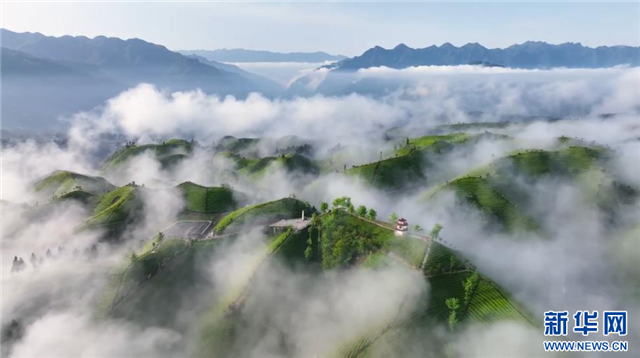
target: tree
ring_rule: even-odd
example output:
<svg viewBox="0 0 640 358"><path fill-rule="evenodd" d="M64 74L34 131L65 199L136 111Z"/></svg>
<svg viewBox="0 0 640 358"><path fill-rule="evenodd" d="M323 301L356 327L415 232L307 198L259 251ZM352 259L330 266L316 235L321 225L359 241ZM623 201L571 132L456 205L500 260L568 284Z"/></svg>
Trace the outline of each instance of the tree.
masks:
<svg viewBox="0 0 640 358"><path fill-rule="evenodd" d="M326 213L328 209L328 204L325 202L321 202L320 207L320 209L322 213Z"/></svg>
<svg viewBox="0 0 640 358"><path fill-rule="evenodd" d="M357 209L357 214L361 217L365 217L367 214L367 208L363 205L359 205Z"/></svg>
<svg viewBox="0 0 640 358"><path fill-rule="evenodd" d="M351 204L351 199L348 197L344 196L335 199L332 204L333 207L336 208L348 209Z"/></svg>
<svg viewBox="0 0 640 358"><path fill-rule="evenodd" d="M396 222L398 218L397 214L394 212L392 212L389 218L390 220L390 222Z"/></svg>
<svg viewBox="0 0 640 358"><path fill-rule="evenodd" d="M408 146L410 142L408 136L406 139L406 145Z"/></svg>
<svg viewBox="0 0 640 358"><path fill-rule="evenodd" d="M455 255L451 255L450 258L450 272L451 274L452 270L456 263L457 262L455 257L453 256Z"/></svg>
<svg viewBox="0 0 640 358"><path fill-rule="evenodd" d="M457 311L460 306L459 300L456 298L450 298L445 301L445 303L450 311L449 319L448 320L450 329L453 329L454 327L458 322L457 315Z"/></svg>
<svg viewBox="0 0 640 358"><path fill-rule="evenodd" d="M417 224L413 226L414 230L414 231L418 232L423 231L422 227L419 225Z"/></svg>
<svg viewBox="0 0 640 358"><path fill-rule="evenodd" d="M473 291L479 280L479 276L477 272L475 272L467 278L463 283L464 293L464 301L465 305L469 305Z"/></svg>
<svg viewBox="0 0 640 358"><path fill-rule="evenodd" d="M311 261L313 258L313 241L311 237L311 230L310 233L309 237L307 241L307 247L304 252L305 260L307 261Z"/></svg>
<svg viewBox="0 0 640 358"><path fill-rule="evenodd" d="M367 215L370 220L376 220L377 216L377 212L372 208L370 208Z"/></svg>
<svg viewBox="0 0 640 358"><path fill-rule="evenodd" d="M355 210L354 206L350 203L349 204L347 208L347 211L352 214L354 214Z"/></svg>
<svg viewBox="0 0 640 358"><path fill-rule="evenodd" d="M440 232L443 227L440 223L436 223L432 229L430 233L430 235L431 239L436 240L438 239L439 235Z"/></svg>

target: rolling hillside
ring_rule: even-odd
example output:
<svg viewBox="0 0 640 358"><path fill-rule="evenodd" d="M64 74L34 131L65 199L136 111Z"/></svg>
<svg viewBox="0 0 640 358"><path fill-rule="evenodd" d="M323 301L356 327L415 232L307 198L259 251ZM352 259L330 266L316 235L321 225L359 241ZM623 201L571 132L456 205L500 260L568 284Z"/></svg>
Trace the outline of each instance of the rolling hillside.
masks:
<svg viewBox="0 0 640 358"><path fill-rule="evenodd" d="M557 150L524 150L496 160L488 165L471 171L466 174L428 190L424 195L426 201L447 190L451 190L462 200L472 205L481 211L490 223L501 225L506 231L513 232L524 230L539 230L537 222L542 214L532 209L533 197L530 188L538 183L563 183L580 190L583 195L603 210L603 214L615 212L638 195L638 191L630 186L617 180L608 170L610 154L607 150L597 147L565 146Z"/></svg>
<svg viewBox="0 0 640 358"><path fill-rule="evenodd" d="M186 182L176 186L183 193L186 205L184 216L192 219L196 217L201 218L206 217L210 217L214 218L225 212L235 211L246 199L246 195L233 190L227 187L206 187L190 182Z"/></svg>
<svg viewBox="0 0 640 358"><path fill-rule="evenodd" d="M300 154L284 154L277 157L265 157L256 159L243 157L229 152L223 152L216 155L221 156L230 160L234 163L237 174L249 179L258 179L262 177L270 171L281 169L285 170L289 175L318 175L321 167L312 160Z"/></svg>
<svg viewBox="0 0 640 358"><path fill-rule="evenodd" d="M471 324L480 326L503 321L538 327L541 323L503 287L486 275L444 239L431 239L421 231L411 231L405 236L396 236L391 223L360 216L349 211L350 206L336 201L332 209L316 216L310 225L298 232L288 229L273 231L265 226L278 220L300 217L302 210L308 218L316 210L307 203L293 197L241 207L241 195L226 187L206 187L187 182L177 186L186 200L186 215L197 215L214 221L215 236L199 241L180 240L158 237L128 256L113 272L100 309L107 315L175 329L177 313L182 304L200 304L197 317L179 329L196 331L196 355L204 357L245 356L258 343L266 330L275 330L279 341L266 343L274 356L295 355L294 341L274 323L274 313L262 311L280 283L280 275L299 275L305 279L287 283L304 292L312 292L330 277L357 270L376 272L391 268L425 281L426 290L396 310L375 315L366 325L317 352L321 356L352 357L389 356L409 356L427 349L439 356L447 356L447 337ZM560 138L554 150L520 150L431 188L423 193L424 202L429 203L447 190L483 214L489 228L508 233L536 232L545 237L539 212L531 209L536 185L569 185L606 212L616 213L623 209L627 199L638 195L636 189L618 180L610 169L612 152L608 149L569 138ZM360 176L379 189L407 189L414 180L430 186L428 175L439 155L485 139L515 141L510 137L487 132L476 134L457 133L404 139L402 146L396 146L393 158L348 169L346 175ZM242 248L242 271L229 275L229 282L209 288L211 296L204 296L197 288L207 284L207 270L202 270L218 253L244 237L249 227L263 229L247 247ZM226 151L216 154L232 160L241 176L258 178L277 165L290 172L319 173L315 162L299 154L288 154L276 157L252 158ZM88 223L105 227L123 225L137 210L137 187L126 186L104 195ZM220 143L227 150L242 151L257 146L257 141L228 138ZM302 297L300 302L284 302L292 312L306 306ZM619 240L621 248L636 245L635 236ZM631 260L628 255L620 254L625 259L622 268L629 270ZM134 154L113 155L116 163ZM158 315L156 303L166 308L168 313Z"/></svg>
<svg viewBox="0 0 640 358"><path fill-rule="evenodd" d="M237 138L233 136L226 136L220 139L214 146L215 150L219 152L230 152L236 155L253 159L258 159L262 157L267 157L285 154L292 154L313 155L313 148L309 140L293 135L288 136L278 137L244 138Z"/></svg>
<svg viewBox="0 0 640 358"><path fill-rule="evenodd" d="M286 232L275 238L270 247L278 245L278 249L270 251L277 257L297 258L298 264L312 265L319 260L326 271L363 265L372 268L390 265L399 265L418 272L422 271L431 288L406 318L396 318L392 314L386 322L372 322L371 327L364 332L353 332L358 338L335 347L325 347L325 354L330 356L349 357L367 356L367 352L381 342L395 335L398 344L401 338L414 337L446 325L451 312L445 303L446 299L457 298L462 304L457 313L459 322L471 321L483 323L501 320L514 320L534 325L525 310L519 305L501 288L487 278L475 273L462 257L438 243L411 236L397 237L386 224L358 217L340 209L335 209L318 217L319 226L310 228L311 233L301 232L298 237L289 237L292 232ZM243 316L254 310L260 299L259 293L251 288L258 283L247 276L212 309L202 332L202 342L201 357L218 357L233 353L243 352L242 348L252 344L241 339L253 328L243 326ZM319 250L314 252L311 259L303 259L305 242L309 238L311 247L317 247L314 232L319 232ZM402 341L402 345L392 347L396 353L414 343ZM280 354L287 355L287 342L282 342ZM259 277L259 271L249 275ZM256 271L262 265L256 264Z"/></svg>
<svg viewBox="0 0 640 358"><path fill-rule="evenodd" d="M97 205L93 210L92 215L82 226L81 229L98 230L104 231L105 237L110 238L117 238L126 228L126 226L134 222L143 207L142 201L139 195L139 191L146 189L130 185L126 185L109 192L101 197Z"/></svg>
<svg viewBox="0 0 640 358"><path fill-rule="evenodd" d="M68 198L75 196L83 196L83 194L71 194L74 192L83 192L92 195L101 195L116 188L105 179L101 177L94 177L63 170L59 170L54 172L38 181L34 185L34 190L39 194L45 197L60 197L64 196Z"/></svg>
<svg viewBox="0 0 640 358"><path fill-rule="evenodd" d="M346 175L360 177L376 188L386 190L410 190L420 187L425 187L432 184L429 177L429 173L433 164L441 160L443 155L451 151L458 145L462 145L471 139L476 138L463 133L455 133L443 135L431 135L415 138L397 139L395 148L390 158L362 165L355 165L345 171Z"/></svg>
<svg viewBox="0 0 640 358"><path fill-rule="evenodd" d="M241 208L223 216L214 227L217 232L238 228L245 224L270 223L282 219L299 218L304 210L307 216L311 214L312 208L306 203L293 198L284 198L279 200L252 205Z"/></svg>
<svg viewBox="0 0 640 358"><path fill-rule="evenodd" d="M157 237L146 242L144 246L132 253L117 267L111 271L108 285L105 289L99 307L100 312L105 315L130 319L147 324L170 326L184 301L196 299L189 297L190 293L203 294L199 291L199 285L207 283L210 279L200 266L210 261L220 246L224 247L229 240L235 240L233 236L229 237L190 242L185 240ZM295 233L290 230L268 236L264 242L256 242L256 251L252 253L242 276L237 276L230 286L215 287L220 298L208 301L207 311L189 325L202 325L203 332L201 348L210 349L209 353L219 352L224 348L216 343L228 334L229 326L237 323L228 319L230 313L239 308L247 294L247 288L254 276L270 257L282 251L284 256L302 255L300 243L305 243L307 232ZM156 309L159 305L166 308L161 315Z"/></svg>
<svg viewBox="0 0 640 358"><path fill-rule="evenodd" d="M189 293L195 291L199 285L206 283L209 279L201 269L201 263L208 261L215 252L217 241L204 241L192 243L181 239L156 238L147 242L143 247L124 258L121 264L110 271L108 284L104 289L98 308L101 314L113 317L121 317L148 324L163 326L167 326L174 321L181 305ZM167 307L161 314L157 311L157 307Z"/></svg>
<svg viewBox="0 0 640 358"><path fill-rule="evenodd" d="M102 171L107 172L114 171L124 166L127 162L140 155L147 153L155 156L163 168L168 168L178 163L193 152L194 143L180 139L172 139L160 144L147 144L143 145L129 144L112 154L102 165Z"/></svg>
<svg viewBox="0 0 640 358"><path fill-rule="evenodd" d="M452 149L452 145L444 141L436 141L427 146L417 146L406 149L401 149L397 151L402 153L391 158L368 164L354 166L346 171L346 175L359 177L363 179L374 187L386 190L410 190L420 186L427 186L430 182L428 176L429 169L434 161L438 159L438 156L447 152Z"/></svg>

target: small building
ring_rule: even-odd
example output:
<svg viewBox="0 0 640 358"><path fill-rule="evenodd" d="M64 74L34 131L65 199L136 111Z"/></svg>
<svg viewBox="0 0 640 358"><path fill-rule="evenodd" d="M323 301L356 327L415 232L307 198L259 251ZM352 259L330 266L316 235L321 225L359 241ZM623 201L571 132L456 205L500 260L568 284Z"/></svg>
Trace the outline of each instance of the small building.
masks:
<svg viewBox="0 0 640 358"><path fill-rule="evenodd" d="M396 236L402 236L406 234L408 230L408 222L405 218L401 218L396 221L396 227L395 232Z"/></svg>
<svg viewBox="0 0 640 358"><path fill-rule="evenodd" d="M274 234L278 232L284 231L289 228L293 228L294 231L297 232L304 230L310 224L310 220L305 217L304 211L302 211L301 218L295 219L281 220L268 226L273 229Z"/></svg>

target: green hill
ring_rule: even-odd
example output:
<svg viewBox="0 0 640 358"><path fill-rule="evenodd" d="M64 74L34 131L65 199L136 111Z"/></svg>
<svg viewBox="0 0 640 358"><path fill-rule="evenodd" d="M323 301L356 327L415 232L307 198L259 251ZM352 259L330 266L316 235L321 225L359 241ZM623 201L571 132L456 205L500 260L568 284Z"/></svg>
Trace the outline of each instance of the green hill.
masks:
<svg viewBox="0 0 640 358"><path fill-rule="evenodd" d="M258 223L267 224L282 219L287 219L301 217L302 211L306 211L306 215L310 215L312 209L309 204L292 198L284 198L279 200L252 205L236 210L222 217L215 226L215 231L220 232L229 229L230 227L235 228L245 224Z"/></svg>
<svg viewBox="0 0 640 358"><path fill-rule="evenodd" d="M497 189L484 177L473 177L469 176L456 179L448 183L444 188L452 190L462 199L478 208L491 222L502 225L505 230L512 232L522 230L537 230L537 224L516 206L510 199Z"/></svg>
<svg viewBox="0 0 640 358"><path fill-rule="evenodd" d="M234 153L239 153L245 150L250 149L259 144L261 140L260 138L238 138L231 136L225 136L216 145L215 149L219 151L228 151Z"/></svg>
<svg viewBox="0 0 640 358"><path fill-rule="evenodd" d="M246 201L246 196L227 187L206 187L190 182L185 182L175 187L181 191L184 197L186 206L184 214L189 217L193 217L214 216L237 209L242 202Z"/></svg>
<svg viewBox="0 0 640 358"><path fill-rule="evenodd" d="M462 143L469 139L469 135L465 133L452 133L454 134L438 135L429 135L421 137L413 138L407 138L408 141L403 142L400 146L401 147L394 152L399 156L402 156L408 154L413 150L420 148L426 148L431 146L436 143L441 142L445 142L454 144L457 143Z"/></svg>
<svg viewBox="0 0 640 358"><path fill-rule="evenodd" d="M158 326L172 326L184 302L192 302L196 293L200 289L200 285L206 285L211 279L208 272L202 269L202 264L210 262L220 246L225 246L227 242L235 240L234 236L207 240L194 241L157 237L146 242L144 246L132 253L117 267L111 270L108 283L99 302L99 311L112 317L120 317ZM290 230L269 236L264 243L256 242L256 250L246 262L246 270L242 270L242 275L234 276L235 280L227 287L214 287L218 296L209 300L208 312L189 324L203 326L202 344L210 353L224 349L217 343L226 337L228 328L237 323L230 314L240 306L248 294L247 289L254 276L270 257L281 252L286 256L302 255L300 242L306 245L307 231L296 233ZM164 307L160 312L157 307Z"/></svg>
<svg viewBox="0 0 640 358"><path fill-rule="evenodd" d="M313 147L305 139L292 135L288 136L273 138L269 137L255 138L238 138L231 136L226 136L219 140L214 147L217 152L222 152L227 151L243 157L258 158L265 156L299 153L297 154L309 155L313 154Z"/></svg>
<svg viewBox="0 0 640 358"><path fill-rule="evenodd" d="M444 141L434 141L431 145L423 147L419 147L407 149L406 153L398 156L369 164L354 166L346 171L346 175L360 177L375 187L386 190L399 190L403 189L408 190L417 186L423 186L429 184L428 175L428 171L431 166L433 161L440 155L447 152L452 148L452 144Z"/></svg>
<svg viewBox="0 0 640 358"><path fill-rule="evenodd" d="M412 352L424 352L422 345L426 336L433 338L433 332L449 325L451 310L445 302L450 299L458 299L459 307L456 311L456 322L453 327L454 331L461 324L468 322L487 323L502 320L516 321L525 324L536 324L525 309L512 299L509 294L488 278L473 272L474 268L459 254L434 241L412 240L412 236L393 237L388 236L391 245L380 248L382 252L392 248L386 255L394 257L400 252L392 250L401 242L405 243L401 252L405 252L403 259L407 263L412 262L406 258L413 257L414 267L422 270L429 287L428 291L408 315L403 318L393 319L386 323L372 325L370 330L361 333L359 338L345 342L333 351L332 356L345 357L364 357L385 352L385 355L398 356L408 355ZM430 345L444 346L444 342L439 343L430 341Z"/></svg>
<svg viewBox="0 0 640 358"><path fill-rule="evenodd" d="M102 172L108 172L117 169L135 157L147 153L153 154L164 168L172 166L178 163L193 152L194 143L185 140L177 139L172 139L160 144L147 144L143 145L129 144L112 154L104 163L102 167Z"/></svg>
<svg viewBox="0 0 640 358"><path fill-rule="evenodd" d="M233 281L223 287L214 287L216 297L209 300L208 312L189 324L201 326L198 356L217 357L239 352L252 345L243 338L247 327L243 318L260 304L260 293L253 288L272 259L283 260L293 268L303 265L313 269L307 285L312 285L316 277L321 278L323 270L337 270L362 265L374 269L388 265L400 265L416 272L422 272L430 287L408 316L396 317L393 313L385 322L372 322L372 326L363 332L354 332L358 339L346 341L335 347L326 347L326 354L348 357L365 356L380 344L391 345L393 352L398 354L416 342L408 340L447 325L451 312L445 301L452 298L458 299L461 305L456 314L459 324L466 321L484 323L500 320L513 320L532 324L528 314L501 288L487 278L474 273L472 267L457 253L438 243L412 235L396 236L390 224L362 218L339 209L335 209L318 217L316 225L297 233L290 229L269 236L243 264L242 275L233 275ZM207 272L199 269L199 263L210 261L218 248L227 240L234 240L233 236L209 240L192 241L157 237L129 256L119 267L113 269L100 306L100 311L113 317L120 317L158 326L171 326L176 319L180 307L190 295L195 293L199 284L207 283ZM308 209L307 205L290 197L276 201L250 206L231 213L217 224L225 228L240 221L246 222L252 218L270 216L275 213L289 215L303 207ZM192 190L202 190L191 183L184 183ZM283 341L281 346L286 352L287 342Z"/></svg>
<svg viewBox="0 0 640 358"><path fill-rule="evenodd" d="M269 237L266 246L253 256L242 276L236 276L234 281L221 294L221 298L211 308L204 318L199 343L198 356L207 357L226 357L239 345L245 345L241 333L244 322L237 317L242 311L248 301L251 302L254 297L253 285L262 268L268 264L270 259L282 251L292 251L286 248L291 245L298 247L297 243L305 241L307 235L306 230L297 233L292 230L287 230Z"/></svg>
<svg viewBox="0 0 640 358"><path fill-rule="evenodd" d="M92 215L82 226L82 229L95 229L104 230L107 237L116 237L125 229L127 225L135 221L143 207L139 192L142 188L130 185L126 185L110 192L100 197L98 203L93 210Z"/></svg>
<svg viewBox="0 0 640 358"><path fill-rule="evenodd" d="M615 183L604 170L608 156L607 151L591 148L570 146L555 151L535 150L524 150L496 160L489 165L473 170L462 176L433 188L423 195L428 199L433 198L441 192L451 190L461 199L473 205L486 215L489 221L503 226L505 230L512 232L522 230L538 230L535 214L530 208L533 199L530 187L539 181L551 179L565 181L584 191L587 198L591 197L605 205L622 199L621 195L615 194L627 187Z"/></svg>
<svg viewBox="0 0 640 358"><path fill-rule="evenodd" d="M183 302L189 299L190 293L196 291L199 285L206 284L210 279L202 268L202 263L211 260L219 242L215 240L194 242L178 239L156 237L134 253L130 253L119 266L110 271L108 283L104 290L98 308L101 313L113 317L121 317L148 324L160 326L169 326L174 322ZM158 312L158 307L166 308Z"/></svg>
<svg viewBox="0 0 640 358"><path fill-rule="evenodd" d="M272 170L283 169L291 175L318 175L320 172L320 166L312 160L300 154L286 154L276 157L252 158L248 158L229 152L224 152L217 154L234 162L237 173L249 179L258 179L265 175L268 171Z"/></svg>
<svg viewBox="0 0 640 358"><path fill-rule="evenodd" d="M605 153L601 150L597 150L592 148L571 146L557 151L533 150L528 150L520 152L499 160L493 164L494 170L498 175L512 169L529 176L535 177L543 175L569 175L590 169Z"/></svg>
<svg viewBox="0 0 640 358"><path fill-rule="evenodd" d="M77 191L83 192L92 195L101 195L116 188L104 178L84 175L69 171L60 170L52 173L36 182L33 187L36 192L41 195L48 198L65 196L65 194L70 194ZM67 199L74 196L67 195ZM84 196L82 193L77 196Z"/></svg>
<svg viewBox="0 0 640 358"><path fill-rule="evenodd" d="M509 139L509 137L488 132L472 135L464 133L457 133L442 135L431 135L415 138L407 138L401 143L396 145L391 158L386 159L363 165L355 165L345 171L348 176L355 176L363 179L374 187L385 190L414 190L418 187L431 185L430 178L430 172L434 165L445 159L444 155L461 146L470 146L484 139L491 140Z"/></svg>
<svg viewBox="0 0 640 358"><path fill-rule="evenodd" d="M485 277L468 272L446 274L428 278L430 292L407 319L398 320L380 329L370 331L359 338L338 348L333 356L342 357L361 357L378 356L382 353L386 356L414 356L428 351L439 356L447 356L447 339L438 338L437 332L448 329L451 311L445 302L449 299L457 299L460 307L456 311L456 322L453 327L453 331L470 323L483 324L499 321L507 321L518 322L525 325L540 325L516 302L501 288ZM464 282L474 283L469 290L464 289ZM465 293L468 291L469 300L465 302Z"/></svg>
<svg viewBox="0 0 640 358"><path fill-rule="evenodd" d="M393 346L394 353L402 352L403 347L414 343L405 340L413 336L420 343L419 335L447 326L451 312L444 301L456 297L461 303L457 318L459 322L491 322L499 320L512 320L532 324L527 313L502 289L486 277L474 273L464 258L438 243L410 235L397 237L389 224L362 218L339 209L335 209L318 217L318 227L299 233L286 232L274 238L269 247L279 247L268 252L275 257L297 259L298 264L319 262L325 270L336 270L362 265L375 268L388 265L401 265L417 272L423 271L430 288L406 318L396 318L393 314L385 322L372 322L371 327L364 332L354 332L359 338L347 341L336 347L326 347L325 355L347 357L365 356L381 342L395 335L397 343L403 342L401 346ZM250 288L256 283L249 278L259 274L255 271L239 285L230 291L210 313L202 333L202 356L209 357L225 356L252 344L242 340L247 328L243 323L243 315L253 311L260 302L259 294ZM305 243L313 250L312 259L303 258ZM281 347L286 352L287 342L283 340ZM256 271L261 266L256 264ZM312 285L313 280L306 283Z"/></svg>

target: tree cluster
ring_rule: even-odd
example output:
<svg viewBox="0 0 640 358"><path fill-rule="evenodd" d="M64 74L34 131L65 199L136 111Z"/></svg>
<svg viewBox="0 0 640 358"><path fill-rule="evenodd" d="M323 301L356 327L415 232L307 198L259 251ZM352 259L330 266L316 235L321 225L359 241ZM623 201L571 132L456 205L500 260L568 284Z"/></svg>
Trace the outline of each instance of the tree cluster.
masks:
<svg viewBox="0 0 640 358"><path fill-rule="evenodd" d="M352 263L359 257L381 248L384 244L382 240L371 233L366 226L354 225L350 225L349 216L341 210L333 210L332 212L324 216L320 223L321 243L322 263L324 268L335 268L344 267Z"/></svg>
<svg viewBox="0 0 640 358"><path fill-rule="evenodd" d="M292 153L294 153L304 155L311 155L313 151L313 147L309 144L304 143L306 144L300 145L292 145L288 147L284 148L276 148L275 153L276 156L281 155Z"/></svg>

